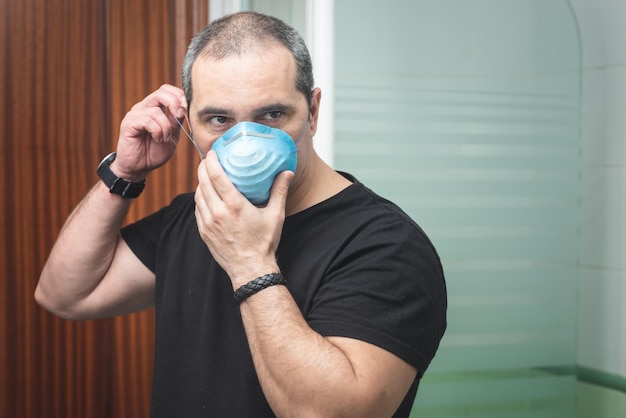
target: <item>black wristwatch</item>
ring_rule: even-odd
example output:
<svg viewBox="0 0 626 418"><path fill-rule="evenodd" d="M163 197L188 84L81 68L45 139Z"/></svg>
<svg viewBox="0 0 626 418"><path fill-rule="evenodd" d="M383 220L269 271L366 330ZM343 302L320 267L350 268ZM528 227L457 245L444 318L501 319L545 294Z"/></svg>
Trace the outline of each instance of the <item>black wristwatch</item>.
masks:
<svg viewBox="0 0 626 418"><path fill-rule="evenodd" d="M120 195L125 198L135 198L139 196L145 187L145 180L140 183L135 183L126 181L119 177L111 170L110 165L116 158L116 152L112 152L103 159L98 166L97 173L107 187L109 187L110 192L116 194Z"/></svg>

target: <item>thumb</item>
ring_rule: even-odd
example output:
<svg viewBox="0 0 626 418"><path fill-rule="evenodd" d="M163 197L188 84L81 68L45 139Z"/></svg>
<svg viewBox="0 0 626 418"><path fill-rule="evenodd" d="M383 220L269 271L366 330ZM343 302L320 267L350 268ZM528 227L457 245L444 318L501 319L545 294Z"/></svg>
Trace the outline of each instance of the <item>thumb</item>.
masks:
<svg viewBox="0 0 626 418"><path fill-rule="evenodd" d="M269 202L270 206L279 205L284 209L289 190L289 186L294 176L294 172L286 170L280 173L275 177L273 185L271 191Z"/></svg>

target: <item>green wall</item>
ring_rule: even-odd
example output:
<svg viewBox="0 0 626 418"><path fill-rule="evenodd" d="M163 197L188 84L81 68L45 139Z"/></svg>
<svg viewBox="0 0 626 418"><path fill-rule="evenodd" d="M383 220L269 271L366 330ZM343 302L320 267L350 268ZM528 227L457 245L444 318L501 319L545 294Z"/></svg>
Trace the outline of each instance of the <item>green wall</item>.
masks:
<svg viewBox="0 0 626 418"><path fill-rule="evenodd" d="M622 391L612 389L605 387L583 382L579 382L577 386L578 402L578 418L621 418L626 417L626 393Z"/></svg>

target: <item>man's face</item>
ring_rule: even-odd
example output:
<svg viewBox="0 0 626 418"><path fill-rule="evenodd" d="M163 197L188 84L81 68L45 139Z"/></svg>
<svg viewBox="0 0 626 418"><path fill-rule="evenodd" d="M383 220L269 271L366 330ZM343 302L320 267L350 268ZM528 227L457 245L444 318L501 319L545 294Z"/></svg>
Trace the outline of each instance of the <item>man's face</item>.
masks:
<svg viewBox="0 0 626 418"><path fill-rule="evenodd" d="M216 140L235 124L244 121L250 121L260 123L284 130L295 140L303 133L303 143L314 134L316 123L316 111L309 126L304 127L311 116L305 96L295 88L296 66L295 61L287 49L281 46L272 45L264 47L260 47L242 56L233 56L219 60L201 57L197 59L192 69L193 100L189 109L190 120L194 138L203 152L207 152Z"/></svg>

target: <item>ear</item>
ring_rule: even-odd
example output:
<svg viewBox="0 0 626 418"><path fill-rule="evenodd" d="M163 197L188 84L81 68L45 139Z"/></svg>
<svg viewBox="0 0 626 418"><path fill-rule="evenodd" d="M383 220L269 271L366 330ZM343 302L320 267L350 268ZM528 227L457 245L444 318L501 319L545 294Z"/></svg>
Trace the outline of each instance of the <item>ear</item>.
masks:
<svg viewBox="0 0 626 418"><path fill-rule="evenodd" d="M311 101L309 118L311 134L312 138L315 134L317 129L317 125L319 114L319 110L321 98L321 89L318 87L316 87L311 94Z"/></svg>

